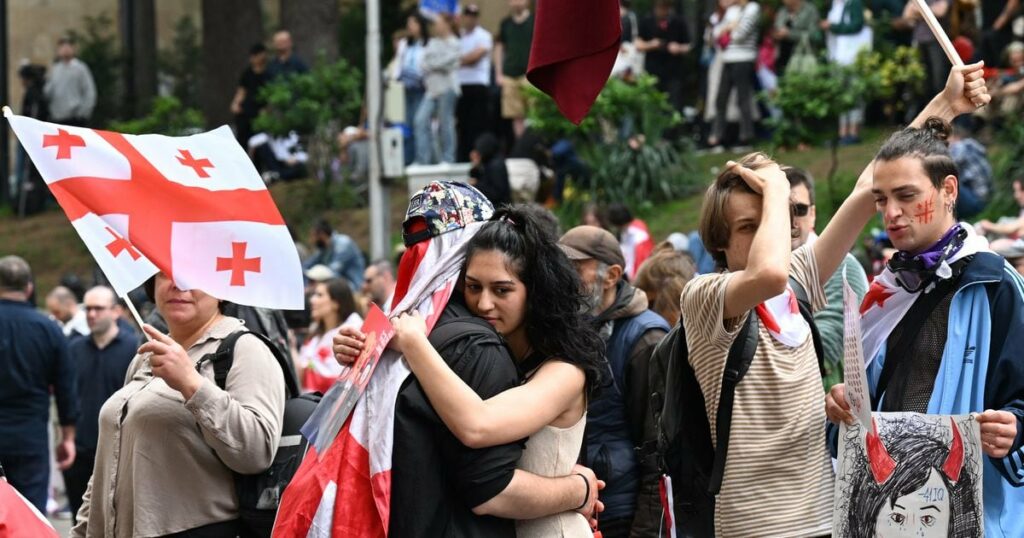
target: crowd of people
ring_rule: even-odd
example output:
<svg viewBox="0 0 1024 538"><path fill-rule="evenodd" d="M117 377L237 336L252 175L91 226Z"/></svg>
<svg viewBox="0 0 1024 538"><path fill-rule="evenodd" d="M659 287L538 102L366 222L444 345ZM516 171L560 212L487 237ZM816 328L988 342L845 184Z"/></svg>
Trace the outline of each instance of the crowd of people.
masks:
<svg viewBox="0 0 1024 538"><path fill-rule="evenodd" d="M836 424L852 420L843 382L843 282L849 283L859 301L873 410L977 415L984 454L985 536L1022 536L1022 378L1024 366L1016 352L1024 310L1024 280L1006 260L1019 246L1020 221L959 223L960 172L950 147L952 120L990 102L980 63L952 69L946 84L908 127L889 136L830 222L817 235L814 182L807 172L755 152L727 165L706 190L697 235L675 234L657 245L643 222L621 204L588 208L583 224L563 232L547 208L529 204L497 207L471 185L435 181L415 198L403 227L407 253L449 248L461 265L457 286L432 331L421 314L390 303L414 263L379 261L367 265L356 244L324 221L313 227L305 268L309 319L287 320L277 329L259 318L283 314L227 304L199 290L183 291L161 273L144 286L152 308L143 339L110 288L55 288L45 298L50 318L34 310L32 270L16 255L0 258L0 330L7 349L0 387L0 457L9 481L42 511L48 505L50 452L62 471L77 536L194 533L203 536L234 536L239 530L235 473L258 473L271 464L280 434L286 384L272 348L255 338L236 338L231 369L220 380L211 355L235 332L248 329L282 341L304 391L325 391L368 344L360 324L370 302L393 314L394 342L412 372L393 405L395 438L390 535L545 536L591 536L596 525L605 537L656 536L665 532L665 504L659 477L666 469L658 447L660 403L650 396L666 391L665 343L685 346L714 438L726 362L742 333L756 341L749 369L729 394L733 412L720 490L709 507L693 506L682 487L675 498L679 529L716 536L827 536L832 529ZM891 251L879 272L849 254L874 214L882 217ZM57 403L58 440L48 443L51 388ZM1014 182L1015 194L1024 208L1024 187ZM1004 234L1007 239L989 243L983 234ZM439 240L457 230L459 240Z"/></svg>
<svg viewBox="0 0 1024 538"><path fill-rule="evenodd" d="M37 310L32 269L19 256L0 257L0 462L7 480L40 512L57 512L51 465L59 468L75 536L234 536L240 534L240 475L262 473L275 460L292 376L303 392L326 392L368 344L360 326L374 304L392 317L393 342L412 374L385 411L394 415L390 536L593 536L595 527L607 538L666 535L666 520L684 535L825 537L832 533L838 424L853 421L844 382L844 284L850 284L860 308L872 410L977 416L984 455L985 536L1024 536L1024 386L1024 362L1015 351L1024 325L1024 176L1011 182L1022 214L996 222L965 223L992 197L992 170L972 124L988 104L1012 98L1022 73L992 77L990 63L949 68L923 35L913 37L930 69L929 92L912 123L886 139L834 216L818 234L815 182L808 172L756 152L726 164L705 191L698 229L656 241L646 223L621 202L586 207L581 225L563 231L555 215L520 192L514 159L545 165L527 127L525 89L532 17L527 0L512 0L497 39L478 26L479 8L466 4L457 18L410 16L397 50L393 80L403 86L415 163L450 162L464 155L476 166L469 182L433 182L417 195L403 226L404 250L393 260L368 261L355 241L325 220L315 224L301 250L307 305L303 311L282 312L230 304L197 289L181 290L162 272L133 294L147 321L139 328L120 297L100 279L88 290L72 277L45 295L45 314ZM834 61L843 61L843 38L864 43L865 7L859 0L835 0L824 20L808 0L787 0L765 30L765 12L752 0L721 0L707 32L710 116L709 146L723 146L735 107L739 146L755 142L754 90L763 78L766 45L780 77L824 36ZM685 348L711 441L729 446L715 497L694 499L680 486L672 505L660 479L667 470L659 430L668 370L665 348ZM656 0L651 17L640 20L623 4L622 77L651 72L676 108L687 106L680 64L696 47L670 2ZM278 139L250 131L261 85L276 75L305 71L286 31L276 33L273 59L257 44L231 105L240 142L250 148L267 181L301 176L297 135ZM458 264L457 285L432 328L416 309L397 309L415 265L408 257L429 250ZM1024 50L1007 30L1018 3L981 2L980 56L1024 67ZM752 341L750 368L729 392L731 424L718 424L734 348ZM884 225L867 260L850 254L858 237L876 213ZM70 43L61 43L61 81L85 80ZM892 30L914 35L920 17L909 8L892 11ZM511 133L491 132L492 89L500 88L500 111ZM855 144L862 114L854 109L840 124L846 142ZM68 125L87 121L88 111L50 106ZM228 341L233 364L224 372L214 359ZM906 536L921 531L919 518L896 522ZM953 7L941 0L928 2L938 16L952 15ZM500 142L509 135L514 143L506 160Z"/></svg>

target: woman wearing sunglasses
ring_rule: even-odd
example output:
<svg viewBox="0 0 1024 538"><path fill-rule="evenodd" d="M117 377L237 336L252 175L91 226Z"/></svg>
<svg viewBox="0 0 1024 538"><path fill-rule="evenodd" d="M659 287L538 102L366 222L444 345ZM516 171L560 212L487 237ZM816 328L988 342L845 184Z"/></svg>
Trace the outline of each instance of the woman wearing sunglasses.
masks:
<svg viewBox="0 0 1024 538"><path fill-rule="evenodd" d="M1020 436L1024 402L1024 280L967 224L956 221L955 208L959 191L958 170L950 156L947 141L954 112L965 113L988 100L979 64L964 68L964 82L959 99L948 101L943 119L930 118L919 128L907 128L891 136L877 153L873 168L873 189L876 207L897 252L872 284L861 306L864 350L873 410L887 412L913 412L945 415L978 413L984 454L985 536L1024 536L1024 518L1018 517L1024 508L1024 456ZM829 420L852 422L843 385L836 385L825 399ZM945 94L957 85L951 75Z"/></svg>

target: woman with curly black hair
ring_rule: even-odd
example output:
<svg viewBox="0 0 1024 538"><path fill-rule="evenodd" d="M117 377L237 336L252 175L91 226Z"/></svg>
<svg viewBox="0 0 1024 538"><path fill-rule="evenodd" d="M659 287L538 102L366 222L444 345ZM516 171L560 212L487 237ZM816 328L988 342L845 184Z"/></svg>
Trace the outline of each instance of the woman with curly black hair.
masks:
<svg viewBox="0 0 1024 538"><path fill-rule="evenodd" d="M406 314L392 321L396 332L392 342L403 354L441 419L462 443L472 448L498 445L529 437L518 467L545 477L571 474L582 444L588 398L601 379L604 344L584 315L586 302L577 272L557 244L557 239L535 211L511 206L497 211L492 219L467 244L464 272L464 296L468 309L491 324L504 339L526 380L523 384L484 401L451 370L427 339L427 327L422 317ZM560 536L581 537L594 535L585 518L575 511L517 523L517 537ZM344 357L355 358L363 348L359 331L345 330L335 341L335 351Z"/></svg>

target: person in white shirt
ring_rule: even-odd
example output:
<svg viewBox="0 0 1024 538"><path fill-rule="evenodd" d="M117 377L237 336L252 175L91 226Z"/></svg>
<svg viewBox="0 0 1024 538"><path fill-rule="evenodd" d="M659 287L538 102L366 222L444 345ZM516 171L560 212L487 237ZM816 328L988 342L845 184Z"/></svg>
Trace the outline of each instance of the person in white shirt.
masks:
<svg viewBox="0 0 1024 538"><path fill-rule="evenodd" d="M80 126L86 126L92 115L96 102L97 93L94 81L88 66L76 57L75 45L71 37L63 37L58 41L57 60L53 66L44 90L49 106L51 120L58 123Z"/></svg>
<svg viewBox="0 0 1024 538"><path fill-rule="evenodd" d="M493 46L493 38L491 33L478 25L479 7L475 4L467 4L463 9L459 22L462 29L460 40L460 64L458 75L461 88L461 95L456 108L456 115L458 130L458 140L457 157L459 162L469 161L469 154L479 136L488 130L488 108L491 73L491 53Z"/></svg>

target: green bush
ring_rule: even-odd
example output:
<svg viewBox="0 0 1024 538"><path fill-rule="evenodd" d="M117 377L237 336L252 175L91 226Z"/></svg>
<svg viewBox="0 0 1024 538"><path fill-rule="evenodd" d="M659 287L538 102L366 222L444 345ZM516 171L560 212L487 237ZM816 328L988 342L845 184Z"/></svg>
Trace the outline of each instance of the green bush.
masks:
<svg viewBox="0 0 1024 538"><path fill-rule="evenodd" d="M160 134L172 136L182 136L196 133L202 131L204 124L204 117L198 109L185 107L175 96L154 97L151 112L145 117L123 121L112 121L109 126L111 130L128 134Z"/></svg>
<svg viewBox="0 0 1024 538"><path fill-rule="evenodd" d="M199 74L201 63L198 59L202 57L199 30L191 16L185 15L176 22L171 48L159 52L158 63L161 75L171 78L172 84L171 94L187 108L199 107L198 88Z"/></svg>
<svg viewBox="0 0 1024 538"><path fill-rule="evenodd" d="M839 116L863 103L868 94L868 82L851 67L845 67L830 63L822 63L813 71L805 73L788 73L780 79L778 89L770 99L782 114L782 118L769 122L776 128L773 136L775 145L790 147L801 143L810 144L818 141L835 139L837 133Z"/></svg>
<svg viewBox="0 0 1024 538"><path fill-rule="evenodd" d="M260 94L267 104L254 122L254 130L282 136L294 131L303 136L308 150L310 172L324 182L331 177L330 164L336 146L335 139L342 126L354 124L359 121L359 114L363 100L363 86L361 73L343 59L333 63L325 63L321 57L313 69L306 73L289 75L271 82L261 89Z"/></svg>
<svg viewBox="0 0 1024 538"><path fill-rule="evenodd" d="M643 76L632 84L614 78L609 80L586 117L577 127L563 117L550 97L535 89L529 90L530 106L528 117L530 127L551 139L565 138L571 140L582 160L589 166L591 174L587 183L571 177L566 194L564 212L574 212L581 204L591 201L601 202L622 201L640 210L652 204L691 194L699 183L693 165L693 148L689 142L665 139L666 132L681 123L681 117L669 104L666 94L657 90L655 77Z"/></svg>
<svg viewBox="0 0 1024 538"><path fill-rule="evenodd" d="M312 134L319 128L334 122L350 125L357 121L363 98L362 76L344 59L331 64L318 63L310 72L278 78L261 88L260 95L266 102L266 106L254 122L254 129L277 135L286 135L292 130L304 135Z"/></svg>
<svg viewBox="0 0 1024 538"><path fill-rule="evenodd" d="M911 96L920 94L925 77L925 69L917 48L906 46L900 46L884 51L863 51L858 55L853 67L858 76L866 83L866 100L877 100L882 102L887 116L892 119L896 112L904 110Z"/></svg>

